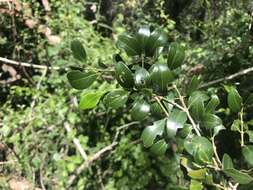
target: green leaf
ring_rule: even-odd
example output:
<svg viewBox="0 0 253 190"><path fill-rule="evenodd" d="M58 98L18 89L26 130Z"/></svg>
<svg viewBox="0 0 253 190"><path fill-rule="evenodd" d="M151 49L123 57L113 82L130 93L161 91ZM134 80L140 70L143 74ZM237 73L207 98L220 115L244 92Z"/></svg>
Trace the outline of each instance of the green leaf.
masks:
<svg viewBox="0 0 253 190"><path fill-rule="evenodd" d="M157 121L153 123L153 125L146 127L143 131L141 136L141 140L143 141L145 147L149 147L153 144L155 139L158 135L161 136L163 134L164 130L165 123L165 119L163 119L158 121Z"/></svg>
<svg viewBox="0 0 253 190"><path fill-rule="evenodd" d="M206 178L207 170L208 169L200 169L196 170L192 170L188 171L188 176L192 178L193 179L204 180Z"/></svg>
<svg viewBox="0 0 253 190"><path fill-rule="evenodd" d="M209 113L213 113L218 105L220 104L220 101L217 95L212 95L211 99L208 103L206 107L206 112Z"/></svg>
<svg viewBox="0 0 253 190"><path fill-rule="evenodd" d="M223 156L222 163L223 169L229 169L234 168L234 166L232 160L228 154L224 154Z"/></svg>
<svg viewBox="0 0 253 190"><path fill-rule="evenodd" d="M128 99L128 92L120 89L116 89L118 90L115 90L106 94L103 101L104 101L105 105L114 109L117 109L124 106L126 103Z"/></svg>
<svg viewBox="0 0 253 190"><path fill-rule="evenodd" d="M233 168L229 169L225 169L224 172L227 176L232 178L237 182L240 184L247 184L253 181L253 178L247 174L241 172Z"/></svg>
<svg viewBox="0 0 253 190"><path fill-rule="evenodd" d="M241 121L239 120L234 120L232 124L231 129L232 131L236 131L240 132L242 130L240 129Z"/></svg>
<svg viewBox="0 0 253 190"><path fill-rule="evenodd" d="M167 63L169 68L172 69L174 69L182 65L183 62L185 58L185 52L183 47L182 47L177 43L172 43L169 48L168 53Z"/></svg>
<svg viewBox="0 0 253 190"><path fill-rule="evenodd" d="M150 105L146 102L143 100L137 100L139 101L135 101L133 106L131 110L131 115L134 121L135 120L141 121L147 118L150 112Z"/></svg>
<svg viewBox="0 0 253 190"><path fill-rule="evenodd" d="M96 79L97 78L97 74L92 72L85 73L77 70L73 71L71 71L67 73L67 77L70 84L73 88L80 90L88 88Z"/></svg>
<svg viewBox="0 0 253 190"><path fill-rule="evenodd" d="M118 48L122 49L126 52L128 56L132 56L141 55L142 51L141 53L141 44L139 44L139 42L136 38L136 37L131 36L127 34L123 34L118 37L118 39L117 44Z"/></svg>
<svg viewBox="0 0 253 190"><path fill-rule="evenodd" d="M214 126L213 133L213 137L217 135L218 135L218 134L221 130L225 130L226 129L223 125L219 125L215 127Z"/></svg>
<svg viewBox="0 0 253 190"><path fill-rule="evenodd" d="M245 105L249 105L253 104L253 93L251 93L247 98L245 102Z"/></svg>
<svg viewBox="0 0 253 190"><path fill-rule="evenodd" d="M134 84L134 82L133 75L131 71L128 67L127 65L122 62L117 62L115 66L115 76L118 82L122 87L127 88L132 88Z"/></svg>
<svg viewBox="0 0 253 190"><path fill-rule="evenodd" d="M242 149L242 152L243 156L247 163L251 166L253 166L253 145L246 145L248 146L244 146Z"/></svg>
<svg viewBox="0 0 253 190"><path fill-rule="evenodd" d="M150 35L150 30L149 26L143 26L141 27L140 27L136 36L137 41L138 40L140 48L141 48L142 52L143 53L144 53L146 45L148 42Z"/></svg>
<svg viewBox="0 0 253 190"><path fill-rule="evenodd" d="M194 103L191 104L190 111L192 115L197 121L201 121L203 117L205 112L204 103L201 99L196 100Z"/></svg>
<svg viewBox="0 0 253 190"><path fill-rule="evenodd" d="M140 89L142 88L146 88L149 87L149 86L151 82L150 76L149 72L145 69L143 68L141 68L137 70L136 71L134 75L135 86Z"/></svg>
<svg viewBox="0 0 253 190"><path fill-rule="evenodd" d="M196 76L195 74L192 78L190 83L187 88L187 94L189 95L195 91L196 91L200 83L200 77Z"/></svg>
<svg viewBox="0 0 253 190"><path fill-rule="evenodd" d="M74 58L80 61L84 62L86 59L87 55L85 50L83 46L80 41L76 40L75 40L71 42L71 48Z"/></svg>
<svg viewBox="0 0 253 190"><path fill-rule="evenodd" d="M187 152L193 156L195 161L202 164L203 163L210 163L212 159L213 153L213 148L211 143L207 138L199 136L195 136L191 139L186 139L184 143L184 146Z"/></svg>
<svg viewBox="0 0 253 190"><path fill-rule="evenodd" d="M190 190L203 190L204 187L203 186L201 182L195 180L191 180L190 186Z"/></svg>
<svg viewBox="0 0 253 190"><path fill-rule="evenodd" d="M80 104L79 105L80 109L90 109L96 107L96 106L99 102L101 98L106 92L107 91L85 91L81 96Z"/></svg>
<svg viewBox="0 0 253 190"><path fill-rule="evenodd" d="M206 114L203 116L202 123L203 126L208 129L213 129L215 127L222 125L222 120L217 116L213 114L207 113L209 114Z"/></svg>
<svg viewBox="0 0 253 190"><path fill-rule="evenodd" d="M173 81L174 78L172 73L167 66L167 65L159 63L157 63L153 65L150 70L150 75L152 83L152 85L155 91L161 92L165 92L167 89L168 84Z"/></svg>
<svg viewBox="0 0 253 190"><path fill-rule="evenodd" d="M185 112L180 111L176 109L174 109L170 114L168 118L167 117L166 126L166 130L168 138L176 137L175 136L179 128L183 128L183 126L187 120L187 116Z"/></svg>
<svg viewBox="0 0 253 190"><path fill-rule="evenodd" d="M249 135L249 141L252 142L253 142L253 131L248 130L246 133Z"/></svg>
<svg viewBox="0 0 253 190"><path fill-rule="evenodd" d="M238 92L235 88L230 88L227 99L229 108L230 108L232 112L239 112L241 108L242 104L242 99Z"/></svg>
<svg viewBox="0 0 253 190"><path fill-rule="evenodd" d="M150 150L152 150L150 151L157 155L164 155L164 153L165 153L168 146L166 142L164 141L166 140L160 140L158 141L152 145Z"/></svg>

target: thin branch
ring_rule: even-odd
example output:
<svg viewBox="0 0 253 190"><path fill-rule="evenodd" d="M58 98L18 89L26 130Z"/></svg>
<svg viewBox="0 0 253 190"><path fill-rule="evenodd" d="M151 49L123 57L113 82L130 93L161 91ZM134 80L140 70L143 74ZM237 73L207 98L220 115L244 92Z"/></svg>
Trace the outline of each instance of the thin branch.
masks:
<svg viewBox="0 0 253 190"><path fill-rule="evenodd" d="M187 116L189 119L191 123L193 128L198 136L202 136L201 135L198 129L198 128L190 114L188 109L184 101L184 98L183 97L176 86L177 85L173 85L173 87L177 93L180 101L183 107L184 111L187 115Z"/></svg>
<svg viewBox="0 0 253 190"><path fill-rule="evenodd" d="M200 86L200 88L204 88L212 85L226 81L228 81L243 75L249 74L249 73L253 72L253 67L249 67L251 68L248 68L233 74L229 76L218 79L205 83L204 84Z"/></svg>
<svg viewBox="0 0 253 190"><path fill-rule="evenodd" d="M157 101L159 105L166 115L168 118L169 116L169 114L165 108L162 104L159 97L157 96L154 97L156 101Z"/></svg>
<svg viewBox="0 0 253 190"><path fill-rule="evenodd" d="M85 164L88 159L88 157L86 153L82 147L79 140L78 139L74 137L73 139L73 143L74 143L77 149L83 158L85 162ZM71 129L68 123L66 121L64 124L64 127L68 133L71 133Z"/></svg>
<svg viewBox="0 0 253 190"><path fill-rule="evenodd" d="M221 166L222 168L222 163L218 155L214 140L214 137L211 138L212 142L212 145L215 157L216 160L218 164L219 169Z"/></svg>
<svg viewBox="0 0 253 190"><path fill-rule="evenodd" d="M40 69L58 70L63 69L67 70L67 68L55 67L50 66L40 65L29 63L23 62L19 62L12 60L6 58L0 57L0 61L8 64L20 66L33 68Z"/></svg>

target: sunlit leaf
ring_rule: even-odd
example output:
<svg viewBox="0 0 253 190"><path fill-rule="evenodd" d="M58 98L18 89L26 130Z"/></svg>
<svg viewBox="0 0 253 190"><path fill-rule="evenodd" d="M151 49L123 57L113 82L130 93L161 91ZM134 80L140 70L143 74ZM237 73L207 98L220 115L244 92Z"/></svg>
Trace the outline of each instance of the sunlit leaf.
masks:
<svg viewBox="0 0 253 190"><path fill-rule="evenodd" d="M96 106L99 102L101 98L106 92L107 91L85 91L81 96L80 104L79 105L80 109L90 109L96 107Z"/></svg>
<svg viewBox="0 0 253 190"><path fill-rule="evenodd" d="M234 88L230 88L230 90L228 94L227 101L228 101L228 105L232 112L236 112L240 111L242 104L242 99L240 95L236 89Z"/></svg>
<svg viewBox="0 0 253 190"><path fill-rule="evenodd" d="M134 84L134 82L133 75L131 71L125 63L121 62L117 62L115 66L115 76L118 82L122 87L127 88L132 88Z"/></svg>

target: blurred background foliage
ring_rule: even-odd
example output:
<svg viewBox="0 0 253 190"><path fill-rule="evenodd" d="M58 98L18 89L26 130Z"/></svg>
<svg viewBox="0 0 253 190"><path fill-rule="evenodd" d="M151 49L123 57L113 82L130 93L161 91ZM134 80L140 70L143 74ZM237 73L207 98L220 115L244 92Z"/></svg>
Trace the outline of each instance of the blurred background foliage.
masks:
<svg viewBox="0 0 253 190"><path fill-rule="evenodd" d="M253 51L252 43L253 35L252 23L253 5L250 1L224 0L155 0L92 0L88 1L66 0L24 0L0 2L0 57L18 61L47 66L60 67L60 70L49 70L45 73L40 69L9 65L1 61L0 80L1 84L0 93L0 161L14 160L13 163L0 165L0 189L9 189L10 181L24 178L34 186L39 187L43 184L48 189L65 189L70 176L76 173L76 169L83 163L83 159L72 142L73 137L77 138L89 156L112 142L119 126L132 122L127 108L119 110L106 110L102 104L94 110L88 111L80 111L77 105L80 94L71 88L67 81L65 69L72 66L83 67L71 56L70 43L73 39L80 39L86 48L88 56L88 63L91 67L101 63L109 68L113 65L112 57L117 51L114 44L118 34L127 31L134 31L141 25L149 25L153 27L163 27L168 34L169 41L177 41L186 47L187 59L183 67L182 82L186 82L193 75L201 75L204 81L220 78L237 72L252 65ZM177 189L174 184L183 184L178 158L173 156L169 159L165 157L156 157L146 150L138 140L140 136L142 125L135 125L121 132L118 146L111 152L95 162L90 169L82 172L71 185L70 189L106 189L110 190L123 189ZM252 75L248 75L231 82L237 85L240 81L240 94L247 95L252 91ZM91 88L98 89L101 83L104 88L115 88L115 82L110 79L103 81L98 81ZM212 87L208 91L219 91L220 96L224 96L224 92L218 88ZM72 128L72 133L67 133L64 127L65 122Z"/></svg>

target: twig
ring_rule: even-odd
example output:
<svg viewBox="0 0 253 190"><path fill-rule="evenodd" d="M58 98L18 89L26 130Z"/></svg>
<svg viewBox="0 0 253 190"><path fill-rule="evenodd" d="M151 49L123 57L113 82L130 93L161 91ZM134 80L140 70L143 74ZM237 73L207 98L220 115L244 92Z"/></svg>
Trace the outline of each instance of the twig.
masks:
<svg viewBox="0 0 253 190"><path fill-rule="evenodd" d="M0 165L12 164L18 161L19 160L10 160L8 161L4 161L0 162Z"/></svg>
<svg viewBox="0 0 253 190"><path fill-rule="evenodd" d="M251 72L253 72L253 67L249 67L251 68L248 68L233 74L229 76L218 79L205 83L198 88L204 88L218 83L231 80L240 76L248 74Z"/></svg>
<svg viewBox="0 0 253 190"><path fill-rule="evenodd" d="M214 154L217 162L218 164L219 169L221 166L222 168L222 163L218 155L214 140L214 137L211 138Z"/></svg>
<svg viewBox="0 0 253 190"><path fill-rule="evenodd" d="M159 105L166 115L168 118L169 116L169 114L162 104L159 97L157 96L154 97L156 101L157 101Z"/></svg>
<svg viewBox="0 0 253 190"><path fill-rule="evenodd" d="M188 109L184 101L184 99L176 86L177 85L173 85L174 88L178 95L180 101L183 107L184 112L188 115L187 116L189 119L193 127L193 128L198 136L202 136L201 135L198 129L198 128L190 114Z"/></svg>
<svg viewBox="0 0 253 190"><path fill-rule="evenodd" d="M88 159L88 157L86 153L82 147L78 139L74 137L73 139L73 143L74 143L77 149L83 158L85 162L85 164ZM68 123L66 121L64 124L64 127L68 133L71 133L71 129Z"/></svg>
<svg viewBox="0 0 253 190"><path fill-rule="evenodd" d="M5 63L14 65L27 67L39 69L45 69L54 70L58 70L62 69L64 70L68 70L68 68L54 67L50 66L40 65L29 63L23 62L19 62L12 60L6 58L0 57L0 61Z"/></svg>
<svg viewBox="0 0 253 190"><path fill-rule="evenodd" d="M240 132L241 140L241 147L245 146L244 145L244 128L243 113L243 107L240 113L240 118L241 128Z"/></svg>

